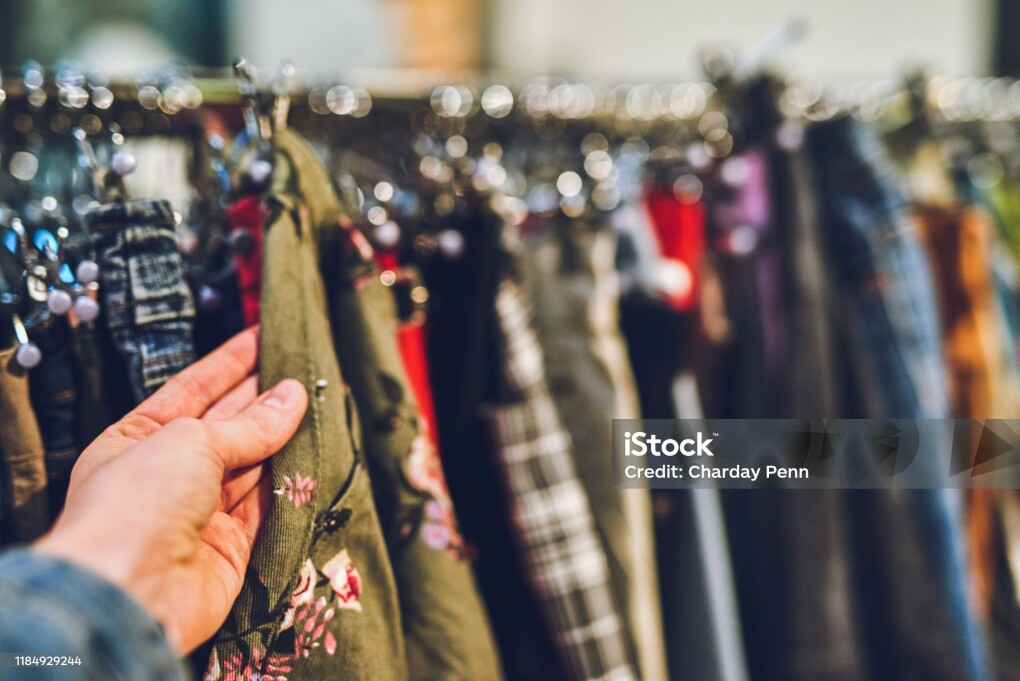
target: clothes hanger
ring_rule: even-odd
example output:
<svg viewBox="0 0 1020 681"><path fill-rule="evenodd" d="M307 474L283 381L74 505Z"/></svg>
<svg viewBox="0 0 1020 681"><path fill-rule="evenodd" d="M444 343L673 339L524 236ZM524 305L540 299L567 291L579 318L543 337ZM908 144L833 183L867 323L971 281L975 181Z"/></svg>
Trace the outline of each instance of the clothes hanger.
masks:
<svg viewBox="0 0 1020 681"><path fill-rule="evenodd" d="M99 200L104 203L125 203L128 197L123 179L137 168L137 161L133 154L121 148L125 139L117 124L110 123L108 127L109 133L110 149L107 154L109 161L108 165L100 162L95 147L84 129L79 127L74 129L72 134L86 170L91 176L94 190Z"/></svg>
<svg viewBox="0 0 1020 681"><path fill-rule="evenodd" d="M2 218L6 222L0 256L5 271L4 282L10 288L0 293L0 312L4 318L3 334L8 341L12 334L17 346L13 360L23 369L27 370L38 366L42 359L42 351L29 339L28 326L37 324L48 318L49 313L45 305L47 294L46 286L41 277L45 275L45 270L37 265L33 256L27 231L20 218L6 211Z"/></svg>
<svg viewBox="0 0 1020 681"><path fill-rule="evenodd" d="M92 294L98 285L99 266L91 259L80 259L75 265L69 260L67 244L71 234L66 220L61 217L48 216L47 220L36 226L30 237L35 247L34 264L35 275L46 289L45 304L50 313L55 316L65 316L73 311L75 323L91 323L99 317L100 305Z"/></svg>
<svg viewBox="0 0 1020 681"><path fill-rule="evenodd" d="M270 89L275 96L272 111L273 122L276 129L286 129L288 125L288 119L291 106L291 92L295 83L296 69L293 63L288 60L284 60L279 63L276 76L271 80Z"/></svg>
<svg viewBox="0 0 1020 681"><path fill-rule="evenodd" d="M237 169L238 179L234 184L237 195L260 194L267 189L272 176L273 166L271 117L264 113L257 81L257 72L253 65L242 57L237 57L233 64L235 80L241 95L241 104L244 123L244 130L237 138L230 155L230 167Z"/></svg>

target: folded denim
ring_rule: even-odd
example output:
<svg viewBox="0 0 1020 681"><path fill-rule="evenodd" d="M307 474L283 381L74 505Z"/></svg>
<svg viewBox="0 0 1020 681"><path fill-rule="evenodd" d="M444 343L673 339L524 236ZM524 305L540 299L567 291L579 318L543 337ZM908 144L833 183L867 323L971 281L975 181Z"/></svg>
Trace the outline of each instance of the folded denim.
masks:
<svg viewBox="0 0 1020 681"><path fill-rule="evenodd" d="M157 200L139 200L102 206L86 214L86 222L93 234L100 271L104 313L106 324L127 368L128 379L135 400L140 402L194 360L193 333L195 308L190 290L184 278L183 267L175 237L175 215L168 202Z"/></svg>

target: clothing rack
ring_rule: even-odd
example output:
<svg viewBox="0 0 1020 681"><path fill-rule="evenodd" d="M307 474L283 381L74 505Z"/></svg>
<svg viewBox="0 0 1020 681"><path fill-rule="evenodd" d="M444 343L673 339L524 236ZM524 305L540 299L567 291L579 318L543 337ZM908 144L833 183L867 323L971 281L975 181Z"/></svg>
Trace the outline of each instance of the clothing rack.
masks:
<svg viewBox="0 0 1020 681"><path fill-rule="evenodd" d="M365 567L364 546L397 562L423 555L404 549L421 535L428 569L458 571L445 582L465 586L450 600L407 611L405 629L463 631L427 648L460 653L470 641L481 680L492 663L485 612L465 564L447 562L474 551L509 665L533 659L515 652L538 627L569 633L609 631L592 644L536 650L544 670L561 666L598 670L576 678L665 679L662 640L678 677L702 664L707 678L747 679L741 615L747 618L747 665L755 678L776 678L773 658L806 654L795 640L771 641L770 633L835 622L825 664L862 679L873 655L882 664L981 681L978 628L968 625L964 570L940 545L963 555L953 498L914 491L844 500L819 494L800 510L777 505L780 499L708 490L688 509L686 497L664 492L654 521L647 498L627 506L612 488L606 468L586 466L579 475L572 468L610 443L609 423L643 414L648 418L891 414L932 419L949 413L935 300L968 296L954 288L956 260L942 260L937 281L924 264L927 245L911 230L895 183L875 155L875 128L918 121L912 132L943 124L1008 123L1020 116L1020 82L916 75L843 83L787 82L765 74L774 46L743 64L713 60L710 80L675 83L587 84L564 78L367 70L342 77L298 73L288 64L259 81L238 62L245 90L225 72L174 69L112 82L63 66L47 78L39 66L19 76L6 69L0 107L3 154L23 149L35 167L9 183L24 198L19 203L44 218L46 202L76 209L80 185L59 185L61 192L30 185L48 159L38 152L45 136L60 155L77 143L115 138L102 161L113 163L118 138L190 134L196 144L177 159L180 179L197 197L186 210L168 200L111 201L86 192L94 204L69 221L70 235L88 238L17 251L51 268L30 273L51 296L44 301L56 316L72 300L78 325L15 317L16 342L7 343L20 367L79 390L81 409L115 405L105 417L79 420L103 427L156 387L141 382L138 344L121 343L113 367L138 381L73 379L66 333L118 342L104 323L124 307L117 234L142 228L153 246L132 256L141 288L169 292L176 325L167 347L192 347L182 327L194 330L194 353L204 354L242 326L261 319L264 334L287 351L269 354L259 371L300 374L293 367L317 367L306 383L327 434L357 415L373 462L403 477L429 500L419 529L388 495L363 491L382 511L386 534L341 546L341 524L377 513L365 502L353 511L329 500L348 499L354 447L337 437L344 466L335 480L307 477L320 452L296 447L273 460L288 473L275 490L281 515L311 508L331 525L315 530L330 549L280 542L274 551L295 560L296 577L369 622L383 611L358 601L388 587ZM604 549L542 565L548 528L514 529L503 501L542 495L563 528L592 511L583 503L557 504L564 484L592 495L594 513L579 544ZM243 604L219 639L211 668L255 673L290 659L247 639L279 614ZM603 575L581 596L604 606L607 578L624 598L608 610L572 607L577 595L540 591L517 575ZM971 270L989 272L979 251L933 239L943 233L988 235L964 210L951 210L943 231L933 218L924 229L936 251L961 252ZM879 644L895 614L936 608L943 620L924 618L923 654ZM399 656L370 647L294 639L325 670L337 650L358 665L401 664ZM272 188L272 205L315 205L314 230L293 229L291 211L263 211L272 160L287 164L297 190ZM386 398L346 412L340 364L357 401L383 376L417 375L421 432L399 380L370 393ZM43 480L60 503L69 468L64 446L41 439L35 458L60 464ZM1020 346L1013 336L982 358L989 384L1020 377L999 368ZM161 193L169 193L169 152L186 146L179 139L152 141ZM453 603L469 611L463 630L434 626L421 616L444 611ZM534 446L511 428L518 415L542 427L536 442L558 442L556 452ZM332 301L320 311L315 292L295 285L322 271ZM300 588L292 596L291 634L314 613ZM641 674L630 674L617 633L632 630ZM246 129L236 159L206 136ZM707 642L690 635L691 614L720 623ZM852 345L844 340L846 324L889 331ZM261 117L277 119L272 143L282 153L268 161ZM735 588L761 584L762 575L798 571L798 581L775 580L775 589ZM997 316L979 319L996 339L1011 330ZM190 361L191 350L160 367L160 381ZM423 570L394 571L414 575L394 588L433 584ZM531 475L552 457L565 479ZM454 524L451 498L465 511L465 544ZM501 451L529 451L523 475ZM167 287L156 261L173 263L177 286ZM493 207L506 199L523 207L516 220ZM612 538L611 531L644 527L645 537ZM869 640L847 644L845 633L868 627ZM543 615L522 612L518 604L551 603ZM767 42L782 45L799 31L785 27ZM352 641L369 640L369 628L341 630ZM513 274L526 267L534 285L520 289ZM63 224L25 220L60 237ZM829 613L831 593L854 605ZM78 434L69 447L78 451L96 436ZM582 611L608 628L562 615ZM575 678L522 671L512 678ZM665 627L657 614L659 600L670 603ZM598 310L600 315L563 316L562 310ZM386 670L361 674L365 678L399 678ZM654 547L667 556L660 569L652 564ZM861 589L854 571L877 577Z"/></svg>
<svg viewBox="0 0 1020 681"><path fill-rule="evenodd" d="M352 97L374 105L407 105L428 102L435 113L443 118L463 118L482 112L493 118L503 118L511 112L533 119L637 121L646 123L688 121L701 115L732 76L747 82L758 74L734 68L721 79L662 82L608 83L583 82L562 76L515 77L500 73L445 74L428 70L402 69L345 70L341 76L303 72L288 92L297 108L306 107L322 115L363 116L367 108L350 104ZM859 79L824 82L815 80L783 82L783 112L792 118L816 121L847 113L866 121L903 116L918 87L927 112L951 122L1010 121L1020 118L1020 81L1008 78L984 77L956 77L940 74L927 77L914 74L905 78ZM90 99L91 86L80 87L72 101L61 99L62 109L105 109L114 104L139 103L145 108L171 115L201 106L233 106L242 103L236 82L226 69L178 70L151 73L133 80L97 81L103 89L101 103ZM0 105L25 99L41 88L47 101L60 96L61 87L48 76L42 88L28 86L19 68L0 68ZM261 91L271 95L276 79L262 85Z"/></svg>

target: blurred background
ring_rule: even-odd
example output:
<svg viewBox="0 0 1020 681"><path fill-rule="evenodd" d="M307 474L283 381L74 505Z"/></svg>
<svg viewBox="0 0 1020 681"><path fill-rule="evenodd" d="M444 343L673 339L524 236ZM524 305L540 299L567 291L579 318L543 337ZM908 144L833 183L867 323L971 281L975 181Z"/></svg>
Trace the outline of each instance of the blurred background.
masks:
<svg viewBox="0 0 1020 681"><path fill-rule="evenodd" d="M68 56L109 72L132 71L175 54L196 65L223 66L237 52L266 65L287 57L303 68L364 68L407 67L449 70L487 68L526 74L561 73L592 79L652 79L697 77L696 54L706 46L724 43L744 53L785 20L798 16L811 28L806 39L784 56L784 66L812 76L876 78L896 75L899 70L918 65L959 75L1013 74L1020 71L1020 55L1008 33L1020 14L1017 0L857 0L771 0L759 2L724 0L715 2L635 0L623 3L606 0L302 0L284 3L273 0L100 0L84 3L67 0L4 0L0 42L0 61L15 65L31 57L45 64Z"/></svg>
<svg viewBox="0 0 1020 681"><path fill-rule="evenodd" d="M287 125L310 141L354 226L384 255L405 326L421 336L420 380L432 393L443 469L508 679L943 680L1020 679L1020 495L1009 489L837 490L625 490L611 486L608 458L612 418L1014 418L1020 410L1020 85L1019 0L615 0L0 0L0 152L0 200L23 218L35 247L7 228L9 253L48 262L39 297L20 294L41 275L18 260L11 276L23 316L62 294L65 307L106 293L67 264L91 255L90 211L124 196L166 198L174 209L183 289L196 300L195 351L199 356L257 317L263 228L254 217L274 172L266 153ZM606 648L627 653L618 676L597 665L584 674L571 638L579 627L543 591L541 552L510 507L529 492L511 488L484 413L505 401L500 343L510 339L496 293L511 283L503 268L527 274L535 327L515 330L545 352L536 410L576 443L550 455L592 503L558 509L563 525L598 529L597 550L562 557L611 579L613 621ZM293 70L284 65L260 92L254 75L240 67L243 98L227 69L237 54L267 73L288 58L306 89L288 90ZM969 430L953 442L980 460L996 442ZM66 445L46 443L65 463L49 481L58 508L67 471ZM25 332L44 345L48 328L41 323ZM56 364L35 352L38 377Z"/></svg>

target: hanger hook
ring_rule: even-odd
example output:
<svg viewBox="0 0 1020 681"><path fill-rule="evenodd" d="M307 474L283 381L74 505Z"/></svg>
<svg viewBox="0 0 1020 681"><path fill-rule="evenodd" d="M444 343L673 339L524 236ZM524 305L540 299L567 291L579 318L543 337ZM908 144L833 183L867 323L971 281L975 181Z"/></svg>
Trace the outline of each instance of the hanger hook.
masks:
<svg viewBox="0 0 1020 681"><path fill-rule="evenodd" d="M285 129L287 125L291 101L291 92L293 88L296 72L294 64L288 60L284 60L279 63L276 77L272 81L271 86L275 99L273 110L274 125L278 128Z"/></svg>
<svg viewBox="0 0 1020 681"><path fill-rule="evenodd" d="M243 57L237 56L232 64L236 83L241 95L246 130L253 139L260 141L265 141L269 138L267 127L263 125L258 93L257 74L253 65Z"/></svg>

